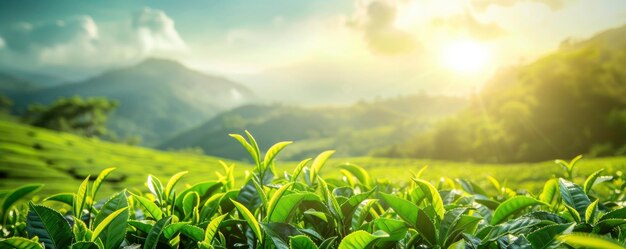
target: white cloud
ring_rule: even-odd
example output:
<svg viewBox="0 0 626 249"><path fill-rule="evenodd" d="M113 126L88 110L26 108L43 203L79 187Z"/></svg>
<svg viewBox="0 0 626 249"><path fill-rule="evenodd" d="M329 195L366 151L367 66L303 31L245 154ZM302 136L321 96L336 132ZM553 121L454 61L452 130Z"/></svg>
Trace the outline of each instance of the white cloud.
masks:
<svg viewBox="0 0 626 249"><path fill-rule="evenodd" d="M477 19L475 15L468 10L465 10L464 12L445 17L438 17L433 20L433 24L437 27L445 27L456 33L463 33L476 38L486 40L497 38L507 33L502 27L495 23L489 22L483 22Z"/></svg>
<svg viewBox="0 0 626 249"><path fill-rule="evenodd" d="M108 67L130 63L154 54L165 55L186 51L187 45L175 29L174 21L162 11L147 8L133 14L131 22L120 22L110 26L101 27L89 16L80 16L34 24L26 22L18 23L12 27L0 33L3 40L0 43L0 63L14 67L44 71L48 68L66 68L70 70L100 70Z"/></svg>
<svg viewBox="0 0 626 249"><path fill-rule="evenodd" d="M5 40L7 48L14 51L23 52L27 52L75 42L81 42L88 43L98 38L98 27L90 16L78 16L63 20L59 20L52 22L35 25L28 23L19 23L10 28L3 36Z"/></svg>
<svg viewBox="0 0 626 249"><path fill-rule="evenodd" d="M395 23L397 14L397 6L390 2L382 1L373 1L371 2L357 2L357 10L355 15L348 24L362 31L365 40L373 52L380 54L385 54L390 55L412 53L419 45L411 33L405 31L395 27Z"/></svg>
<svg viewBox="0 0 626 249"><path fill-rule="evenodd" d="M132 27L135 30L139 40L145 50L186 50L186 44L180 36L175 28L174 21L169 17L163 11L149 8L145 8L133 16Z"/></svg>

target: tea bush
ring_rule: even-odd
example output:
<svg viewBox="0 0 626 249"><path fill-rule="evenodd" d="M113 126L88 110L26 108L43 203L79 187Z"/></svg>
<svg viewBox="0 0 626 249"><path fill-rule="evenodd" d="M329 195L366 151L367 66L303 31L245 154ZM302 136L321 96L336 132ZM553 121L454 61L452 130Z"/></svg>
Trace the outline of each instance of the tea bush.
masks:
<svg viewBox="0 0 626 249"><path fill-rule="evenodd" d="M26 203L21 201L41 189L42 184L31 184L1 193L0 217L1 221L0 248L63 248L82 249L140 248L329 248L351 249L358 248L623 248L626 240L626 211L623 192L626 185L621 175L606 175L600 170L588 176L584 182L575 182L575 168L578 157L569 162L556 160L564 170L563 178L548 178L539 195L513 189L493 178L487 179L494 188L486 189L467 179L450 180L446 178L434 184L421 178L423 171L411 176L412 182L401 186L378 180L361 167L350 164L340 165L341 179L324 178L319 173L334 151L325 151L315 158L303 160L290 172L276 173L274 159L290 142L277 143L262 154L253 136L246 132L245 136L231 135L247 150L256 166L239 188L234 176L235 166L223 163L224 172L217 172L218 179L176 189L177 184L188 172L175 174L165 182L149 174L146 183L147 191L128 189L104 198L97 195L101 185L114 168L104 169L92 183L89 176L82 182L75 193L60 193L41 199L35 197Z"/></svg>

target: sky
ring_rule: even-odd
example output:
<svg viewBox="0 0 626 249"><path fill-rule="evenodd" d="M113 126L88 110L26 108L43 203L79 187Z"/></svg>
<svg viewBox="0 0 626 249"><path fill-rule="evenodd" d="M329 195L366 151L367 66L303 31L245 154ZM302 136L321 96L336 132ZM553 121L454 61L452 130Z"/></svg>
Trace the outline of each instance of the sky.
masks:
<svg viewBox="0 0 626 249"><path fill-rule="evenodd" d="M348 102L358 99L414 93L423 91L435 94L463 95L474 92L497 71L512 66L527 63L558 48L565 39L584 39L604 30L626 25L626 0L333 0L260 0L122 1L57 1L0 1L0 67L54 74L70 79L85 77L111 69L131 65L149 57L171 58L197 70L227 77L247 85L263 97L303 103L330 102Z"/></svg>

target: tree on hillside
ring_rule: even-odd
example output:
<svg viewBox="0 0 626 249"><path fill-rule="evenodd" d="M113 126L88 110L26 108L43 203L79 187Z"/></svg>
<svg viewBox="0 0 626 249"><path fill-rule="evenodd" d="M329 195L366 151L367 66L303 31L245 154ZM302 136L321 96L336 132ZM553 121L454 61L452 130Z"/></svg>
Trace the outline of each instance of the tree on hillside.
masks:
<svg viewBox="0 0 626 249"><path fill-rule="evenodd" d="M0 113L8 113L13 104L13 101L9 98L1 94L0 95Z"/></svg>
<svg viewBox="0 0 626 249"><path fill-rule="evenodd" d="M438 124L429 132L418 135L406 143L396 145L388 150L387 156L395 155L425 158L487 162L520 162L548 160L554 157L571 158L581 154L596 156L609 156L626 155L626 76L626 46L618 49L609 48L595 44L590 44L554 53L529 65L514 68L511 72L498 75L486 85L482 92L473 98L469 107L454 118Z"/></svg>
<svg viewBox="0 0 626 249"><path fill-rule="evenodd" d="M78 96L68 98L59 98L49 106L37 104L29 106L28 111L25 118L29 124L36 126L56 130L74 133L88 137L99 136L106 134L106 122L110 113L118 106L118 102L101 97L84 99Z"/></svg>

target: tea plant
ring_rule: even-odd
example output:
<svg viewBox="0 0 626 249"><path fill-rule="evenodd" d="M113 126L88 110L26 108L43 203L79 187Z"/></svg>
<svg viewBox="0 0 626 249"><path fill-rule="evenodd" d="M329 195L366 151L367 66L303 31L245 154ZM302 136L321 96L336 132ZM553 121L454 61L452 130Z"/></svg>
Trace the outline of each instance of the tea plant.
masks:
<svg viewBox="0 0 626 249"><path fill-rule="evenodd" d="M35 197L28 203L19 201L38 191L43 185L28 185L2 193L0 248L60 248L84 249L139 248L338 248L342 249L369 248L623 248L626 240L626 213L624 193L626 186L620 174L606 176L601 169L587 177L584 182L577 182L574 169L579 157L570 162L556 161L564 168L565 178L551 178L546 181L542 191L536 195L513 189L493 178L487 180L494 189L483 189L479 184L463 179L449 179L445 177L435 184L420 178L424 169L414 176L409 184L399 186L374 178L364 168L351 164L338 165L337 169L344 175L341 179L323 178L320 173L334 151L325 151L315 158L302 160L291 172L276 173L275 158L290 142L277 143L263 154L251 134L232 135L249 153L255 165L243 182L237 183L234 176L235 166L223 163L223 172L217 172L218 179L176 188L188 172L177 173L165 181L148 174L145 190L126 189L101 200L97 195L99 188L114 168L103 170L92 183L88 176L74 193L61 193L39 200Z"/></svg>

